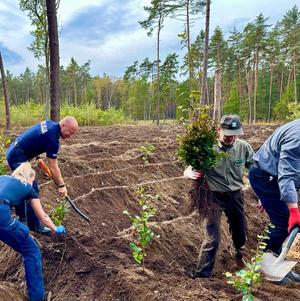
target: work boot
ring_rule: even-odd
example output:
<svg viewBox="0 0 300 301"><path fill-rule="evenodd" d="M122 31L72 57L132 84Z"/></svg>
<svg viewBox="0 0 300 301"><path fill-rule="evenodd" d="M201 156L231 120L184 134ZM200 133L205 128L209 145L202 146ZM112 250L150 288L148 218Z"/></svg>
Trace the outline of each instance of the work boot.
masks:
<svg viewBox="0 0 300 301"><path fill-rule="evenodd" d="M246 263L244 259L243 259L245 251L245 247L244 246L238 249L236 249L235 259L236 263L238 269L242 269L246 267Z"/></svg>
<svg viewBox="0 0 300 301"><path fill-rule="evenodd" d="M34 228L36 229L33 229L33 231L42 235L50 235L51 233L51 229L41 224L39 224L39 225Z"/></svg>

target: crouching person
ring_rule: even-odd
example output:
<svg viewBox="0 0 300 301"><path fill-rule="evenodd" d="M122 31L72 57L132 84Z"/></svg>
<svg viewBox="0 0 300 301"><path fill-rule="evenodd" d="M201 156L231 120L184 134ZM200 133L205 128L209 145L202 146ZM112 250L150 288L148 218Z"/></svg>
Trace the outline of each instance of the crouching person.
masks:
<svg viewBox="0 0 300 301"><path fill-rule="evenodd" d="M11 206L19 205L23 202L29 201L37 217L45 226L49 227L54 234L61 234L65 233L65 228L61 225L56 227L43 209L40 201L35 190L33 189L32 184L35 178L35 172L31 167L30 163L26 162L21 164L13 173L11 176L0 176L0 240L8 245L22 255L25 273L28 295L30 301L43 301L45 296L42 267L42 260L41 253L38 246L29 233L29 228L12 216Z"/></svg>

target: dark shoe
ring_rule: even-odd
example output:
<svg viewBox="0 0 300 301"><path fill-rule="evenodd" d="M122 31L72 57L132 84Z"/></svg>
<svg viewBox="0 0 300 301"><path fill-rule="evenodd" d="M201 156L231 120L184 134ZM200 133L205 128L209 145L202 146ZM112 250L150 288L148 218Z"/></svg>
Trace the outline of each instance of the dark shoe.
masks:
<svg viewBox="0 0 300 301"><path fill-rule="evenodd" d="M36 227L33 231L42 235L50 235L51 233L51 229L40 224L40 225Z"/></svg>
<svg viewBox="0 0 300 301"><path fill-rule="evenodd" d="M209 278L212 276L210 275L203 275L202 273L195 271L188 271L187 274L190 278L194 279L199 278Z"/></svg>
<svg viewBox="0 0 300 301"><path fill-rule="evenodd" d="M273 282L274 284L279 285L285 285L292 282L300 282L300 275L292 271L290 271L281 281Z"/></svg>
<svg viewBox="0 0 300 301"><path fill-rule="evenodd" d="M236 257L235 259L236 263L236 267L239 269L244 269L246 267L246 263L244 259L242 258L240 258Z"/></svg>
<svg viewBox="0 0 300 301"><path fill-rule="evenodd" d="M288 278L292 281L295 282L300 282L300 275L295 272L291 271L285 276Z"/></svg>

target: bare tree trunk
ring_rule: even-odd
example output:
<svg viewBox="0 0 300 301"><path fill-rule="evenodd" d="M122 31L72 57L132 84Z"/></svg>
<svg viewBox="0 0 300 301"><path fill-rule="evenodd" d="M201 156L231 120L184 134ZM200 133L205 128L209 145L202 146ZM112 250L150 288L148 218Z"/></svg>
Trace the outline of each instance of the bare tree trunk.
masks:
<svg viewBox="0 0 300 301"><path fill-rule="evenodd" d="M296 104L298 102L297 97L297 85L296 76L296 72L297 64L296 66L297 59L296 54L296 50L294 50L293 53L293 67L294 75L293 73L294 77L294 95ZM295 47L296 49L296 46Z"/></svg>
<svg viewBox="0 0 300 301"><path fill-rule="evenodd" d="M161 16L160 16L158 25L157 36L157 95L156 114L156 121L157 125L159 125L160 117L160 40L161 22Z"/></svg>
<svg viewBox="0 0 300 301"><path fill-rule="evenodd" d="M283 84L284 72L284 68L282 68L281 76L280 81L280 93L279 100L281 100L283 91Z"/></svg>
<svg viewBox="0 0 300 301"><path fill-rule="evenodd" d="M257 97L258 79L258 70L259 56L259 52L258 45L256 45L255 62L254 82L254 87L253 104L253 122L255 125L256 121L256 117Z"/></svg>
<svg viewBox="0 0 300 301"><path fill-rule="evenodd" d="M246 67L246 78L247 84L248 100L248 124L250 124L252 120L252 112L251 95L251 88L252 88L250 75Z"/></svg>
<svg viewBox="0 0 300 301"><path fill-rule="evenodd" d="M201 90L201 103L202 105L206 105L208 103L207 98L207 91L206 86L207 78L208 58L208 51L209 37L209 33L210 13L210 0L206 0L206 13L205 32L204 52L203 67L203 72Z"/></svg>
<svg viewBox="0 0 300 301"><path fill-rule="evenodd" d="M241 72L240 61L238 60L237 64L238 68L237 81L237 89L239 100L239 113L241 113L243 109L242 96L241 78Z"/></svg>
<svg viewBox="0 0 300 301"><path fill-rule="evenodd" d="M189 85L189 91L190 95L192 94L193 86L193 69L191 55L190 35L190 29L189 10L189 6L190 2L191 1L187 0L186 5L186 23L187 21L186 27L186 31L187 37L186 37L188 53L188 61Z"/></svg>
<svg viewBox="0 0 300 301"><path fill-rule="evenodd" d="M8 90L7 85L4 68L1 52L0 53L0 69L2 81L3 90L5 102L6 123L5 132L7 134L11 133L10 132L10 118L9 101Z"/></svg>
<svg viewBox="0 0 300 301"><path fill-rule="evenodd" d="M274 66L272 62L270 72L270 79L269 94L268 111L267 123L268 122L270 122L271 116L271 108L272 98L272 94L273 78L273 74Z"/></svg>
<svg viewBox="0 0 300 301"><path fill-rule="evenodd" d="M215 73L214 93L214 100L213 115L213 119L215 119L220 120L221 116L221 78L221 74L220 69L217 69Z"/></svg>
<svg viewBox="0 0 300 301"><path fill-rule="evenodd" d="M54 121L59 121L60 113L59 87L59 51L58 30L57 25L56 4L56 0L46 0L47 9L48 29L49 36L50 58L50 93L51 101L50 118Z"/></svg>

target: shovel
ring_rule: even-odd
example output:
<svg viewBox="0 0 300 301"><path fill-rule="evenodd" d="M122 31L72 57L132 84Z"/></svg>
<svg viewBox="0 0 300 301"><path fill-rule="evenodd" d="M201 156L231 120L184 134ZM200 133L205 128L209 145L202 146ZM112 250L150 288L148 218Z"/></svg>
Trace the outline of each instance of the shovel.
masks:
<svg viewBox="0 0 300 301"><path fill-rule="evenodd" d="M262 257L261 266L260 270L265 274L265 279L272 281L277 282L281 281L291 270L295 266L297 262L293 261L284 260L289 250L293 243L296 236L299 231L299 227L295 227L291 232L284 243L282 247L282 251L278 257L271 253L264 253Z"/></svg>
<svg viewBox="0 0 300 301"><path fill-rule="evenodd" d="M65 197L66 199L74 210L84 219L88 222L90 223L89 217L82 212L76 207L74 203L69 196L66 195ZM38 166L52 179L55 183L55 181L52 176L50 169L46 163L41 159L38 157L37 156L38 162Z"/></svg>

